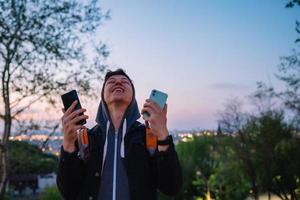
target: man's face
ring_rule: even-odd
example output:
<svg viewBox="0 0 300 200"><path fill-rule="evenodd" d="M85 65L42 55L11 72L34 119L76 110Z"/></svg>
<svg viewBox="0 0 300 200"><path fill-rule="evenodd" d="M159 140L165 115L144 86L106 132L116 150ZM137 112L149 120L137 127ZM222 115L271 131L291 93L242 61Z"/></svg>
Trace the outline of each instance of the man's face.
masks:
<svg viewBox="0 0 300 200"><path fill-rule="evenodd" d="M129 105L133 97L133 90L130 82L125 76L121 75L113 75L115 76L111 76L106 82L104 88L104 100L108 106L109 105L116 103L120 103L123 104L127 106Z"/></svg>

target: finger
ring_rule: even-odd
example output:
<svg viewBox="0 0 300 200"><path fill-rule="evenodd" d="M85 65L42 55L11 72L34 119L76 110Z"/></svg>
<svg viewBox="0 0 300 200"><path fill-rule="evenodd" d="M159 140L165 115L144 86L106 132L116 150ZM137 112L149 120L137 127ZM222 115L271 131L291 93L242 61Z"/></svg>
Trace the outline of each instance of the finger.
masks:
<svg viewBox="0 0 300 200"><path fill-rule="evenodd" d="M82 108L77 110L76 110L69 115L65 117L65 121L69 121L73 119L75 117L81 114L82 112L82 114L87 110Z"/></svg>
<svg viewBox="0 0 300 200"><path fill-rule="evenodd" d="M70 128L71 131L67 132L69 135L75 135L76 136L77 131L76 133L77 130L87 128L83 125L76 125Z"/></svg>
<svg viewBox="0 0 300 200"><path fill-rule="evenodd" d="M168 106L169 105L165 104L163 109L163 113L166 115L167 114Z"/></svg>
<svg viewBox="0 0 300 200"><path fill-rule="evenodd" d="M154 102L146 102L144 105L144 107L149 107L154 110L154 111L159 113L160 112L163 110L159 107L159 105Z"/></svg>
<svg viewBox="0 0 300 200"><path fill-rule="evenodd" d="M88 116L86 115L81 115L76 117L70 121L70 124L75 124L80 121L84 119L88 119Z"/></svg>
<svg viewBox="0 0 300 200"><path fill-rule="evenodd" d="M161 110L160 110L152 106L146 106L143 108L151 109L153 113L158 114L159 114L163 111Z"/></svg>
<svg viewBox="0 0 300 200"><path fill-rule="evenodd" d="M71 113L67 116L66 117L67 119L71 118L71 119L75 117L76 116L83 114L83 113L87 110L83 108L76 110Z"/></svg>
<svg viewBox="0 0 300 200"><path fill-rule="evenodd" d="M76 130L81 129L85 129L87 128L83 125L78 125L74 126L75 131Z"/></svg>
<svg viewBox="0 0 300 200"><path fill-rule="evenodd" d="M146 127L149 127L149 121L147 120L145 120L145 123Z"/></svg>
<svg viewBox="0 0 300 200"><path fill-rule="evenodd" d="M73 112L74 109L78 102L76 99L66 111L65 114L68 115Z"/></svg>
<svg viewBox="0 0 300 200"><path fill-rule="evenodd" d="M159 105L158 103L153 101L152 103L149 103L155 107L157 111L161 112L162 110L162 109Z"/></svg>
<svg viewBox="0 0 300 200"><path fill-rule="evenodd" d="M142 114L146 112L147 112L150 116L154 114L156 112L150 107L144 107L141 112L142 112Z"/></svg>

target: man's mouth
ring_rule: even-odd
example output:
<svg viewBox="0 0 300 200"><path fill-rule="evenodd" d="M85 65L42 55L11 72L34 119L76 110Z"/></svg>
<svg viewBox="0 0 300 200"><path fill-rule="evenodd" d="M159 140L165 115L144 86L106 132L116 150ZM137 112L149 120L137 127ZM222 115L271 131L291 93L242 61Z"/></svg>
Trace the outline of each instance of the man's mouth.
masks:
<svg viewBox="0 0 300 200"><path fill-rule="evenodd" d="M115 87L117 88L114 88L112 92L124 92L124 89L120 87Z"/></svg>

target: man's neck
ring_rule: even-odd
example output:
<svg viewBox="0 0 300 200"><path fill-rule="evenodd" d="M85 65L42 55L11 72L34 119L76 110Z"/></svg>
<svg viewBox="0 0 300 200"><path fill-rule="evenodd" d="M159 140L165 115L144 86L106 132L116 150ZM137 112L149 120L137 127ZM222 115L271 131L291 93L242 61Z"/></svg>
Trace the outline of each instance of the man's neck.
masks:
<svg viewBox="0 0 300 200"><path fill-rule="evenodd" d="M118 130L121 124L121 122L125 113L125 112L127 108L126 106L120 105L109 105L108 108L112 122L114 126L115 130Z"/></svg>

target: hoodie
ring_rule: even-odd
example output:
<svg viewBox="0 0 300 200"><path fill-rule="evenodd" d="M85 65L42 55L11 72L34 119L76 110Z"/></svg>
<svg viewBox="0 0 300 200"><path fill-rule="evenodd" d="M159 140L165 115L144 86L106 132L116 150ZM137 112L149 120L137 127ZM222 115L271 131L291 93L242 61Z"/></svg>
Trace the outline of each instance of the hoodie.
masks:
<svg viewBox="0 0 300 200"><path fill-rule="evenodd" d="M174 195L179 191L182 184L182 173L179 161L173 144L170 145L167 151L163 152L156 151L154 156L150 156L146 148L146 133L145 126L136 121L140 115L135 96L134 85L131 83L133 90L133 96L132 100L123 116L119 130L114 130L106 104L103 100L103 90L107 79L113 75L123 75L130 79L121 69L113 72L108 72L105 78L102 89L102 100L99 105L98 112L96 118L97 125L88 131L89 146L81 151L79 145L77 150L71 153L65 152L62 146L59 162L57 180L57 186L64 199L69 200L84 200L88 199L93 200L97 199L106 200L157 200L157 189L167 195Z"/></svg>
<svg viewBox="0 0 300 200"><path fill-rule="evenodd" d="M101 100L96 118L97 123L105 134L104 144L103 151L103 160L102 165L100 190L98 197L99 200L129 200L130 198L128 180L127 174L125 166L125 153L124 140L128 129L133 125L136 120L140 118L140 115L137 103L135 98L133 97L132 101L128 107L123 117L119 130L114 130L114 127L111 121L109 113L105 102Z"/></svg>

